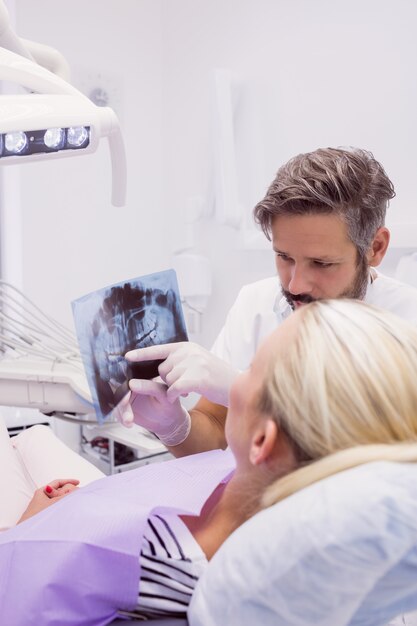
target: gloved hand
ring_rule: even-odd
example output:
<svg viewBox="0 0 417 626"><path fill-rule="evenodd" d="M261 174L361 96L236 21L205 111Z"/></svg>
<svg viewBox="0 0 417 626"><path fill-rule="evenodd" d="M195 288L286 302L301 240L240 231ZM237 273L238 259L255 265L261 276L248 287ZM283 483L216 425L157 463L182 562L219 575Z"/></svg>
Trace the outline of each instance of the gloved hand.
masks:
<svg viewBox="0 0 417 626"><path fill-rule="evenodd" d="M189 413L181 405L180 401L172 402L168 401L166 395L167 387L164 383L153 380L146 380L132 379L129 384L131 390L116 407L115 412L118 420L128 427L135 423L155 433L166 446L177 446L187 438L191 428L191 419Z"/></svg>
<svg viewBox="0 0 417 626"><path fill-rule="evenodd" d="M180 396L185 396L192 391L198 393L215 403L228 407L230 387L239 372L235 370L227 363L197 344L189 342L180 342L141 348L127 352L125 357L128 361L137 362L158 359L165 360L159 366L159 375L168 387L166 397L169 402L175 403Z"/></svg>

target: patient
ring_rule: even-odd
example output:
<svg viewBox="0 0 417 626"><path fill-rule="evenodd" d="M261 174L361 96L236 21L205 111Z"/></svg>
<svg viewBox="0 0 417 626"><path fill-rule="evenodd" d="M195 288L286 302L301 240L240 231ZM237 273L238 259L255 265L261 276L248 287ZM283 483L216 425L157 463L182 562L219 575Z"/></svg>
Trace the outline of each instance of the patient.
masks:
<svg viewBox="0 0 417 626"><path fill-rule="evenodd" d="M141 577L136 612L151 617L166 615L184 615L196 581L207 563L229 535L256 512L327 476L370 461L381 460L404 462L417 462L417 386L414 381L417 368L417 330L399 318L363 303L350 300L328 300L304 305L271 335L258 350L250 369L239 376L232 387L226 425L227 442L234 457L235 468L208 494L200 515L179 515L164 508L164 512L149 514L144 531L140 557ZM46 533L54 511L58 517L59 504L48 508L48 517L38 511L56 500L67 503L67 512L71 511L70 501L78 524L83 525L77 505L85 488L77 490L75 480L67 479L49 485L41 492L37 492L24 515L21 528L36 522L35 537L41 536L43 519ZM120 475L100 480L118 493ZM201 455L168 461L177 467L197 461ZM0 613L7 607L8 598L4 598ZM177 485L179 506L181 510L181 490ZM4 561L0 554L0 581ZM69 497L64 495L65 490L76 490ZM15 544L20 539L18 534L12 536ZM195 490L200 489L196 473ZM208 459L216 451L203 454ZM100 511L95 524L100 527ZM25 588L32 583L25 579ZM152 466L147 469L149 479ZM160 488L156 480L154 490Z"/></svg>

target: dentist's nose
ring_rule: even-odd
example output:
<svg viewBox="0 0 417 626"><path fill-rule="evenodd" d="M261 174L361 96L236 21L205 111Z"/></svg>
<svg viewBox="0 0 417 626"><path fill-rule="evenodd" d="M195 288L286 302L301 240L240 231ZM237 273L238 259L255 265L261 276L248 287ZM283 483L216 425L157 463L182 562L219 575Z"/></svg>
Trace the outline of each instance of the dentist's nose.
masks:
<svg viewBox="0 0 417 626"><path fill-rule="evenodd" d="M289 284L288 289L292 295L310 294L312 290L312 285L309 279L308 272L305 268L301 268L294 265L291 271L291 275Z"/></svg>

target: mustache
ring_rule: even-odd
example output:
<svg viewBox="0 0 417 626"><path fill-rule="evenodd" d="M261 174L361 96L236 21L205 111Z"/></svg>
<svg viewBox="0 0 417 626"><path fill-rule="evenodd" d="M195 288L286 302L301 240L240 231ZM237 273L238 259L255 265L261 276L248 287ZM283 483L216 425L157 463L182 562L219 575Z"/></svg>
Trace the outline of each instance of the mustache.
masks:
<svg viewBox="0 0 417 626"><path fill-rule="evenodd" d="M311 296L307 294L299 294L295 295L288 291L282 288L282 292L284 296L290 304L294 302L295 301L300 302L306 304L307 304L312 302L316 300Z"/></svg>

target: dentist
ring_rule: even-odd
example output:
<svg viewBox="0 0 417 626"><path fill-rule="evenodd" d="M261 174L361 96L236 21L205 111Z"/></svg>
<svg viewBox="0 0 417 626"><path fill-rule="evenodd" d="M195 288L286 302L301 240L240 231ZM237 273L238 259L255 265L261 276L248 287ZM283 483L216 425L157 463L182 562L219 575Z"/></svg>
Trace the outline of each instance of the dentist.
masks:
<svg viewBox="0 0 417 626"><path fill-rule="evenodd" d="M413 323L417 323L417 290L383 275L376 270L388 249L390 234L385 225L386 208L395 194L393 185L381 165L370 152L359 149L339 149L327 148L296 156L280 168L265 196L254 209L254 217L271 243L276 259L277 277L268 278L243 287L229 313L223 327L210 352L194 343L165 344L127 352L126 357L131 362L164 359L158 370L162 381L130 380L130 393L119 406L119 417L126 426L137 423L154 432L177 457L226 446L224 428L230 388L239 371L247 369L261 341L298 308L312 301L330 298L347 298L358 299L390 311ZM202 397L189 412L181 405L180 398L191 392L198 392Z"/></svg>

